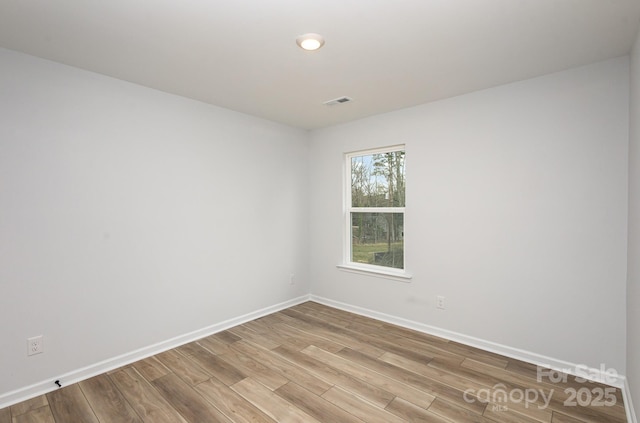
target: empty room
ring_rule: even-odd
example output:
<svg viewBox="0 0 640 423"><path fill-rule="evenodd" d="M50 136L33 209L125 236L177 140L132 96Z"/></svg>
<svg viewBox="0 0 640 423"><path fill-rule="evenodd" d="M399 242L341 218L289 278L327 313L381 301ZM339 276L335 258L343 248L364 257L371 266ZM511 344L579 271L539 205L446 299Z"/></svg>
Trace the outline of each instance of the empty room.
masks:
<svg viewBox="0 0 640 423"><path fill-rule="evenodd" d="M0 0L0 423L151 422L413 422L636 423L640 392L640 2L636 0L541 0L163 1Z"/></svg>

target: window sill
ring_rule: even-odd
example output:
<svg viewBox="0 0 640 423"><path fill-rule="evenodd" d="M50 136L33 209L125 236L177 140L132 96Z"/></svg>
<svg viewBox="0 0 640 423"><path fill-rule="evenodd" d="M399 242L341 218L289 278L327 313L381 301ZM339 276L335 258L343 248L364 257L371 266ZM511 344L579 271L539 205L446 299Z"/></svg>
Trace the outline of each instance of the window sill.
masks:
<svg viewBox="0 0 640 423"><path fill-rule="evenodd" d="M336 267L343 271L365 275L395 280L407 283L411 281L413 275L403 270L381 269L350 264L340 264Z"/></svg>

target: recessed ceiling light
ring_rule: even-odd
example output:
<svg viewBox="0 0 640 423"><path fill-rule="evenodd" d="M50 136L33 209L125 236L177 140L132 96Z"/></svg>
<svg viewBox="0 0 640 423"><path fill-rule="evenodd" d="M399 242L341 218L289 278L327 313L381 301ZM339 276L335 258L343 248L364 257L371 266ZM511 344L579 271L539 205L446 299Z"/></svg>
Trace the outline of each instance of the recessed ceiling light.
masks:
<svg viewBox="0 0 640 423"><path fill-rule="evenodd" d="M321 35L314 33L307 33L297 37L296 42L301 48L305 50L312 51L316 50L320 48L324 45L324 39Z"/></svg>

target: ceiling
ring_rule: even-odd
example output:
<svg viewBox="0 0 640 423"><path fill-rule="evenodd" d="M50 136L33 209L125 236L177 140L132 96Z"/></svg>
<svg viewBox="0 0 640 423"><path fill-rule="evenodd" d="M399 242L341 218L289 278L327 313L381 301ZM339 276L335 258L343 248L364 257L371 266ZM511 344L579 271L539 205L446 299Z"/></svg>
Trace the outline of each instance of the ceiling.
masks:
<svg viewBox="0 0 640 423"><path fill-rule="evenodd" d="M0 46L296 127L308 129L319 128L627 54L639 28L640 0L196 0L0 0ZM297 35L313 31L324 35L327 44L316 52L303 51L295 43ZM322 102L343 96L350 96L355 101L328 107Z"/></svg>

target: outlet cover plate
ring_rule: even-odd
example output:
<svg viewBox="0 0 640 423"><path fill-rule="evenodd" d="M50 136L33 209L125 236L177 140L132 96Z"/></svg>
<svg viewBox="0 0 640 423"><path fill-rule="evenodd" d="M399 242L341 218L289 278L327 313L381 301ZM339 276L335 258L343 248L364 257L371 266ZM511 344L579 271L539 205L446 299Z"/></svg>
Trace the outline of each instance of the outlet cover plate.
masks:
<svg viewBox="0 0 640 423"><path fill-rule="evenodd" d="M38 354L43 353L43 337L44 336L40 335L35 337L29 338L27 340L27 344L28 348L27 355L29 356Z"/></svg>

